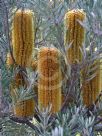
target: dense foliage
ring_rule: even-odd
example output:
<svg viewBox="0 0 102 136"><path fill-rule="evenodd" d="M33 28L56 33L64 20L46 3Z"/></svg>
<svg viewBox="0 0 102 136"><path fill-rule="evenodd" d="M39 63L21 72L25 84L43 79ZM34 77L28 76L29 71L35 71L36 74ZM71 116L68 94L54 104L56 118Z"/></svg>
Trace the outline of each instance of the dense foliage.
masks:
<svg viewBox="0 0 102 136"><path fill-rule="evenodd" d="M96 136L101 135L102 127L102 104L101 97L102 93L101 90L94 103L88 107L83 103L83 99L81 94L82 88L80 85L79 77L81 76L80 71L84 73L83 82L88 82L96 76L98 64L97 66L93 66L94 61L99 60L101 63L102 41L102 0L4 0L6 1L0 0L0 134L4 136L35 136L33 135L40 136ZM64 57L66 54L66 49L64 46L64 16L67 11L73 9L83 9L86 13L86 20L84 23L80 22L80 24L84 27L86 31L85 38L85 42L82 48L80 49L83 57L82 61L77 65L71 67L68 63L65 71L64 63L65 64L62 57L62 70L65 77L63 81L63 93L66 97L61 109L59 113L55 114L50 114L51 108L50 106L46 108L43 112L40 111L38 106L36 106L36 115L32 118L23 118L21 119L14 116L12 111L13 100L12 102L10 91L12 82L14 78L15 74L20 68L14 69L13 67L7 68L6 63L6 56L9 51L12 55L11 30L12 32L12 23L13 17L17 10L22 8L23 9L31 9L34 13L35 19L36 19L34 27L35 33L35 53L34 55L36 59L36 53L39 49L39 47L46 46L55 47L60 50ZM32 87L36 86L37 78L37 71L33 72L32 68L31 70L27 69L29 82L32 85L27 89L32 91ZM23 88L20 88L20 92L19 97L21 99L29 99L24 97L29 92ZM36 100L36 88L33 94L30 95L29 98L33 95ZM70 95L72 100L72 101L68 103ZM102 72L99 73L102 74Z"/></svg>

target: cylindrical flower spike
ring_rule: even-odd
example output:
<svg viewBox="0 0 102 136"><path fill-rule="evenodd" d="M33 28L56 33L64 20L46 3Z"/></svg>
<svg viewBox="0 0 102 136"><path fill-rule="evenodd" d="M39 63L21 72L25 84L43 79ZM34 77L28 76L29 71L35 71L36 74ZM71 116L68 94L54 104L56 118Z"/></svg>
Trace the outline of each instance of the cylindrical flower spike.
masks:
<svg viewBox="0 0 102 136"><path fill-rule="evenodd" d="M7 67L10 68L14 63L12 57L10 53L7 53L6 62Z"/></svg>
<svg viewBox="0 0 102 136"><path fill-rule="evenodd" d="M19 10L15 13L13 22L12 27L12 40L13 50L13 54L16 64L17 64L23 67L27 67L30 66L32 57L34 42L34 23L33 12L30 10L27 9L23 10Z"/></svg>
<svg viewBox="0 0 102 136"><path fill-rule="evenodd" d="M84 41L85 29L82 25L81 22L85 21L86 15L84 11L80 9L75 9L68 11L65 15L64 21L65 25L65 29L64 42L65 46L69 47L68 52L67 54L68 58L70 64L75 63L78 61L81 61L81 55L80 48L78 47L82 47L82 45ZM70 48L69 46L70 44Z"/></svg>
<svg viewBox="0 0 102 136"><path fill-rule="evenodd" d="M14 104L13 109L14 115L17 117L23 117L21 118L25 117L28 117L33 115L34 114L34 110L35 106L34 98L31 98L26 100L20 101L18 101ZM16 74L14 78L14 82L12 86L11 93L12 98L13 96L13 100L16 96L17 98L18 92L19 91L21 90L19 90L22 85L26 90L28 84L27 83L25 78L24 80L24 75L23 77L22 72L21 74L20 72ZM15 90L16 87L16 92Z"/></svg>
<svg viewBox="0 0 102 136"><path fill-rule="evenodd" d="M101 73L100 67L98 59L92 66L93 68L93 66L97 66L96 75L96 76L89 81L83 84L82 85L83 89L82 87L83 90L82 91L83 103L87 106L89 106L93 104L96 100L98 96L100 91L101 91L100 88L101 90L100 86L101 82L100 81L100 73L101 75L100 71Z"/></svg>
<svg viewBox="0 0 102 136"><path fill-rule="evenodd" d="M34 114L34 110L35 104L34 103L34 99L33 98L31 99L26 100L19 102L17 102L14 107L14 115L18 117L23 117L21 118L25 117L28 117L33 115Z"/></svg>
<svg viewBox="0 0 102 136"><path fill-rule="evenodd" d="M44 108L48 107L51 103L52 107L52 113L54 113L58 112L61 108L61 92L62 80L62 76L60 62L60 52L55 48L43 47L43 49L42 47L38 53L38 102L39 106L41 109Z"/></svg>

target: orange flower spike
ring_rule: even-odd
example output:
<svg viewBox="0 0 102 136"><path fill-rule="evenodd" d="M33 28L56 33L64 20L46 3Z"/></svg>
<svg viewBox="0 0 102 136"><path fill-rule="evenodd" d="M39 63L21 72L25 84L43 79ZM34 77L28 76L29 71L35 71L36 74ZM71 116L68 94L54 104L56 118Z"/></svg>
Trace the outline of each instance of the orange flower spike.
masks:
<svg viewBox="0 0 102 136"><path fill-rule="evenodd" d="M72 44L71 45L71 46L68 50L68 57L70 64L75 63L77 59L79 62L81 59L81 55L80 48L78 47L82 47L82 45L84 41L85 33L85 28L79 23L85 21L86 15L84 11L80 9L75 9L68 11L65 15L64 21L65 25L65 29L64 42L65 46L68 45Z"/></svg>
<svg viewBox="0 0 102 136"><path fill-rule="evenodd" d="M83 103L87 106L89 106L93 104L97 98L97 96L98 96L100 91L101 91L102 88L100 88L101 82L100 78L101 79L100 77L101 75L100 65L98 60L95 62L94 63L91 67L91 68L97 65L98 67L96 72L96 76L88 82L87 83L83 83L82 85L83 89L82 91Z"/></svg>
<svg viewBox="0 0 102 136"><path fill-rule="evenodd" d="M14 18L12 25L13 29L12 30L12 38L13 52L14 58L16 63L21 66L23 67L27 67L30 66L31 63L33 50L35 36L34 38L34 29L33 31L34 27L33 12L30 10L24 9L26 10L19 10L15 13Z"/></svg>
<svg viewBox="0 0 102 136"><path fill-rule="evenodd" d="M49 105L52 104L52 113L54 113L58 112L61 108L61 90L62 80L62 76L60 64L60 55L59 51L55 48L52 48L45 47L41 48L38 54L38 77L39 75L38 82L38 103L41 109L44 108L45 108Z"/></svg>

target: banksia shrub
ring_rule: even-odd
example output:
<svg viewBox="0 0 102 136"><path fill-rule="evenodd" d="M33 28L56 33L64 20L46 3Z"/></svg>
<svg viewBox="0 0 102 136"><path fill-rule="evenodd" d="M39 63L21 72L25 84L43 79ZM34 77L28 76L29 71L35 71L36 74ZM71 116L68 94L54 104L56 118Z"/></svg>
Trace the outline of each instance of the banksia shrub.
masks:
<svg viewBox="0 0 102 136"><path fill-rule="evenodd" d="M76 63L76 60L80 61L81 59L81 55L80 48L78 47L82 47L82 45L84 41L85 29L80 23L81 22L85 21L86 15L84 11L80 9L75 9L68 11L65 15L64 21L65 25L65 29L64 42L65 46L67 46L71 45L71 47L69 47L67 55L70 63L73 64L71 63Z"/></svg>
<svg viewBox="0 0 102 136"><path fill-rule="evenodd" d="M82 84L82 91L83 103L87 106L89 106L93 104L97 98L99 94L99 93L101 90L102 89L101 84L101 76L100 78L101 74L101 71L98 59L95 63L94 61L94 64L92 64L91 68L97 66L97 70L93 72L97 73L96 74L95 77L90 80L91 81L85 82ZM90 74L92 74L91 72Z"/></svg>
<svg viewBox="0 0 102 136"><path fill-rule="evenodd" d="M38 54L38 102L40 109L45 108L51 104L52 106L52 113L54 113L58 112L61 108L61 92L62 80L62 76L60 62L60 52L55 48L54 48L45 47L41 48Z"/></svg>
<svg viewBox="0 0 102 136"><path fill-rule="evenodd" d="M26 10L19 10L15 13L12 25L13 29L12 30L12 39L13 51L13 55L16 63L21 66L23 67L27 67L30 66L32 57L34 42L34 27L33 12L30 10L24 9Z"/></svg>

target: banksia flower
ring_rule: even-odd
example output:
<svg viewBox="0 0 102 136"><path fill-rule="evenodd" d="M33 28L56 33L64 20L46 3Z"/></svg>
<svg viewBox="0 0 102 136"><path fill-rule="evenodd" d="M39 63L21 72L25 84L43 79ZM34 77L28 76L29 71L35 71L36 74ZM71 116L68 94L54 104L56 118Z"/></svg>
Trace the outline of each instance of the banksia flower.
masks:
<svg viewBox="0 0 102 136"><path fill-rule="evenodd" d="M38 102L40 109L45 108L51 104L52 106L52 113L55 113L59 111L61 107L61 92L62 80L62 76L60 64L60 53L56 48L52 48L44 47L42 48L41 48L38 54Z"/></svg>
<svg viewBox="0 0 102 136"><path fill-rule="evenodd" d="M93 104L97 98L99 94L100 90L101 92L102 86L100 89L101 82L100 78L101 74L100 71L101 73L100 64L99 66L99 61L95 62L92 66L92 67L96 65L98 67L96 71L96 76L89 81L82 84L82 91L83 103L87 106L89 106Z"/></svg>
<svg viewBox="0 0 102 136"><path fill-rule="evenodd" d="M19 10L15 13L13 22L12 27L13 27L12 32L12 39L13 51L13 55L16 63L21 66L23 67L30 66L32 57L34 42L34 25L33 14L31 10Z"/></svg>
<svg viewBox="0 0 102 136"><path fill-rule="evenodd" d="M86 15L84 11L80 9L81 10L77 9L72 10L68 11L65 15L64 22L65 20L65 30L64 41L65 47L67 44L72 46L68 49L68 51L67 55L70 63L73 64L71 63L76 63L76 60L80 61L81 59L81 55L80 48L78 47L82 47L82 45L84 41L85 29L80 23L81 22L85 21L85 19Z"/></svg>
<svg viewBox="0 0 102 136"><path fill-rule="evenodd" d="M20 101L21 102L18 101L15 103L13 107L14 115L18 117L26 117L30 116L34 114L34 109L35 103L33 98L29 98L31 99ZM18 91L21 91L19 90L22 85L25 89L26 89L28 85L26 81L28 79L24 78L24 77L21 72L19 72L15 75L14 80L14 84L12 85L11 94L11 95L13 98L17 97ZM17 89L15 92L15 87Z"/></svg>
<svg viewBox="0 0 102 136"><path fill-rule="evenodd" d="M35 107L34 103L34 99L33 98L31 99L26 100L19 102L17 102L14 106L14 112L15 116L20 117L25 117L32 116L34 113L34 105Z"/></svg>
<svg viewBox="0 0 102 136"><path fill-rule="evenodd" d="M7 53L6 62L7 67L10 68L14 63L12 57L10 53Z"/></svg>

